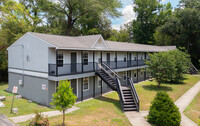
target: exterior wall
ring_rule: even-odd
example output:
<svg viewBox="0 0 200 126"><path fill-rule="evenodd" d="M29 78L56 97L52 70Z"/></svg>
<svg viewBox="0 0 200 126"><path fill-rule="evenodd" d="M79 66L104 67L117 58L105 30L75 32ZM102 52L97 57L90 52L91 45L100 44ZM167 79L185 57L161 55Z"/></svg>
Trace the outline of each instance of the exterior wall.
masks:
<svg viewBox="0 0 200 126"><path fill-rule="evenodd" d="M19 80L23 80L23 75L13 73L9 73L9 86L8 91L12 92L13 86L18 86L18 94L19 94L26 98L43 105L49 105L48 90L53 90L52 87L48 87L48 80L46 79L40 78L29 76L24 76L24 79L23 86L19 86ZM44 90L42 90L42 84L46 85L46 89Z"/></svg>
<svg viewBox="0 0 200 126"><path fill-rule="evenodd" d="M48 48L52 46L51 45L29 34L26 34L20 39L18 41L8 48L8 67L11 68L24 69L34 71L44 72L48 72Z"/></svg>

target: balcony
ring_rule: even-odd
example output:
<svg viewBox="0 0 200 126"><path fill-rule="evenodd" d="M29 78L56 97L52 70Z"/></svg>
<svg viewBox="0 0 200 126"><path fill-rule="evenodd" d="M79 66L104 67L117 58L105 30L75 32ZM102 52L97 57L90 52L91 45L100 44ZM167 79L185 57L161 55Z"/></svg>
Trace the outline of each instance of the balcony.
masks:
<svg viewBox="0 0 200 126"><path fill-rule="evenodd" d="M49 64L49 76L61 76L72 75L84 73L95 72L95 70L99 67L95 66L98 64L95 62L89 62L86 64L82 63L70 64L64 64L61 66L56 67L56 64ZM128 60L124 61L111 61L106 63L109 64L113 69L130 68L130 67L143 66L145 65L145 61L143 60Z"/></svg>

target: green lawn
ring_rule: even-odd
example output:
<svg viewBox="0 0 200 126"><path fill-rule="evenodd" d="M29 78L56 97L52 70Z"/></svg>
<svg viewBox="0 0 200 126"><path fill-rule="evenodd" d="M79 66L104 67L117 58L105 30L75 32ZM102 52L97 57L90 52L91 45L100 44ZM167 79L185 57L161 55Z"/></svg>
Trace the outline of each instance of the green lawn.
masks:
<svg viewBox="0 0 200 126"><path fill-rule="evenodd" d="M154 95L155 97L157 91L166 91L170 96L173 100L174 101L175 101L180 97L188 90L197 82L200 80L200 77L190 75L186 75L185 78L184 82L181 84L162 84L160 88L158 88L157 83L154 81L146 81L138 84L136 87L137 92L140 99L140 110L149 110L149 108L151 104L151 102L154 98Z"/></svg>
<svg viewBox="0 0 200 126"><path fill-rule="evenodd" d="M28 99L16 99L15 97L14 102L13 108L18 108L18 114L10 114L10 110L13 96L13 94L6 91L5 91L8 86L8 84L6 83L0 83L0 95L2 95L6 96L6 101L3 101L3 102L6 106L4 108L0 108L0 114L4 114L10 117L22 115L30 114L34 113L35 110L38 110L42 112L46 111L50 111L54 110L43 106L41 106L37 104L32 102L33 103L30 103L26 100Z"/></svg>
<svg viewBox="0 0 200 126"><path fill-rule="evenodd" d="M200 118L199 120L200 112L200 91L197 95L187 107L184 112L185 115L192 120L197 123L200 123Z"/></svg>
<svg viewBox="0 0 200 126"><path fill-rule="evenodd" d="M89 100L75 105L76 106L80 108L80 109L72 113L66 114L66 119L65 124L71 126L71 125L76 126L90 126L88 125L95 126L131 126L130 122L128 120L123 112L122 113L121 107L119 101L118 94L115 92L107 94L105 96L94 99ZM56 116L58 117L53 117L49 118L51 126L52 125L58 125L62 123L62 116ZM24 123L19 123L19 125L24 126L28 123L26 122Z"/></svg>

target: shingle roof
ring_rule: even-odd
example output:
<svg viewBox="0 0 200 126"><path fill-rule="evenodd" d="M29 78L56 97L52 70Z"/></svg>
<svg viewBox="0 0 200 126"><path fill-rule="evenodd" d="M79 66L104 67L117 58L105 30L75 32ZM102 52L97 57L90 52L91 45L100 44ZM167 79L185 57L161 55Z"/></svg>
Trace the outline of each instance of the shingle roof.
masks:
<svg viewBox="0 0 200 126"><path fill-rule="evenodd" d="M66 49L64 48L69 49L69 48L86 50L90 49L95 50L99 50L97 49L93 49L92 47L97 40L102 36L100 35L93 35L81 36L77 36L71 37L73 36L67 36L55 35L38 33L28 32L31 34L59 48ZM151 52L166 51L174 49L176 49L176 46L158 46L141 44L129 43L121 42L105 41L109 48L104 50L117 51L138 51Z"/></svg>

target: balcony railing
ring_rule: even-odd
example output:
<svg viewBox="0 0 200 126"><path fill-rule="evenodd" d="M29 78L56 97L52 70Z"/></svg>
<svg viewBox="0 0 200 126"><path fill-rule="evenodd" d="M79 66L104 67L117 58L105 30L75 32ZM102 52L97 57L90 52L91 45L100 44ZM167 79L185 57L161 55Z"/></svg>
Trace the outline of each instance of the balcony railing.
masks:
<svg viewBox="0 0 200 126"><path fill-rule="evenodd" d="M88 62L87 64L77 63L73 64L73 63L68 64L64 64L61 66L56 67L56 64L49 64L49 75L52 76L60 76L69 75L85 73L90 72L95 72L95 70L99 67L95 66L98 64L95 62ZM145 61L143 60L128 60L124 61L125 60L121 61L111 61L106 63L111 66L114 69L126 68L138 66L142 66L145 65Z"/></svg>

